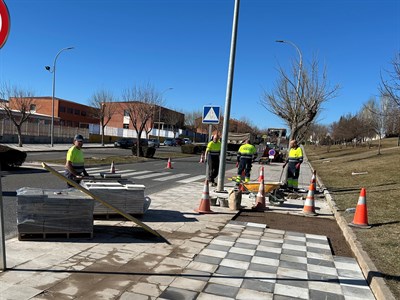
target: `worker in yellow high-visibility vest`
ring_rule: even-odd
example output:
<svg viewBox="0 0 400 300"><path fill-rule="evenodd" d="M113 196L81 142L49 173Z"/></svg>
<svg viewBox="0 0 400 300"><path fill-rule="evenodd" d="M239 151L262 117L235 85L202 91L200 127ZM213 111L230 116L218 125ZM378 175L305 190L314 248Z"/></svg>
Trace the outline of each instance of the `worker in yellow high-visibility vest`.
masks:
<svg viewBox="0 0 400 300"><path fill-rule="evenodd" d="M296 191L298 190L298 180L300 172L300 166L303 161L303 153L301 147L299 147L296 140L291 140L289 144L290 148L287 160L283 166L284 169L287 164L288 164L287 177L287 185L288 189Z"/></svg>
<svg viewBox="0 0 400 300"><path fill-rule="evenodd" d="M208 171L207 178L212 186L216 186L215 178L218 176L219 170L219 164L221 148L221 143L219 139L218 134L215 134L212 139L208 144L205 153L206 160L208 164Z"/></svg>
<svg viewBox="0 0 400 300"><path fill-rule="evenodd" d="M243 171L244 169L245 171L245 183L249 182L250 180L250 174L252 166L253 159L257 156L257 151L256 147L251 144L250 143L249 139L246 139L243 145L241 145L238 151L237 157L238 167L238 171L236 179L236 184L239 184L241 180L241 175Z"/></svg>

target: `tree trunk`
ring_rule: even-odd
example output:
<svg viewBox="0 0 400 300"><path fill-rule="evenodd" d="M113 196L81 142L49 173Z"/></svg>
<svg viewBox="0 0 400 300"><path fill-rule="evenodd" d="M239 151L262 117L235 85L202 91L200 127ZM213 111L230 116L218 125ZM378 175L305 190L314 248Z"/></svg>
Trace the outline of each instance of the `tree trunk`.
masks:
<svg viewBox="0 0 400 300"><path fill-rule="evenodd" d="M17 125L19 126L16 126L17 130L18 140L18 146L21 147L23 146L22 139L21 125Z"/></svg>

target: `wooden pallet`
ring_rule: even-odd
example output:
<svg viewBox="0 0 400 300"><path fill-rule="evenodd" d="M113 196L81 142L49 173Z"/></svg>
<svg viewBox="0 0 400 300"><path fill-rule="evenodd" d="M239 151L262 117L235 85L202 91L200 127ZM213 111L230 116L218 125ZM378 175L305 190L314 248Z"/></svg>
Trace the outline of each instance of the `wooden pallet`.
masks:
<svg viewBox="0 0 400 300"><path fill-rule="evenodd" d="M70 232L54 233L55 232L49 233L42 232L40 233L20 233L22 232L18 233L18 240L20 241L37 240L45 240L66 239L92 239L93 237L93 232L86 232L74 233Z"/></svg>

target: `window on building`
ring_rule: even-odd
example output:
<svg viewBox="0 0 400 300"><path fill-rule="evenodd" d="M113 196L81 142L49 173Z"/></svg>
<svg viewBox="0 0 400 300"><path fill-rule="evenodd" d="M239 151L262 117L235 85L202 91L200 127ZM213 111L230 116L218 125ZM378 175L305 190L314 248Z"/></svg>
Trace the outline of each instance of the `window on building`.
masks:
<svg viewBox="0 0 400 300"><path fill-rule="evenodd" d="M129 124L123 124L123 128L125 129L129 129Z"/></svg>
<svg viewBox="0 0 400 300"><path fill-rule="evenodd" d="M65 106L60 106L60 107L59 111L65 113L66 109Z"/></svg>
<svg viewBox="0 0 400 300"><path fill-rule="evenodd" d="M87 112L85 111L81 111L81 116L86 116L87 114Z"/></svg>
<svg viewBox="0 0 400 300"><path fill-rule="evenodd" d="M30 111L32 112L36 112L36 104L30 104Z"/></svg>
<svg viewBox="0 0 400 300"><path fill-rule="evenodd" d="M124 115L125 117L129 117L129 110L124 110Z"/></svg>
<svg viewBox="0 0 400 300"><path fill-rule="evenodd" d="M67 113L72 114L73 114L73 108L67 108Z"/></svg>
<svg viewBox="0 0 400 300"><path fill-rule="evenodd" d="M75 115L80 115L80 110L79 109L75 109L74 112Z"/></svg>

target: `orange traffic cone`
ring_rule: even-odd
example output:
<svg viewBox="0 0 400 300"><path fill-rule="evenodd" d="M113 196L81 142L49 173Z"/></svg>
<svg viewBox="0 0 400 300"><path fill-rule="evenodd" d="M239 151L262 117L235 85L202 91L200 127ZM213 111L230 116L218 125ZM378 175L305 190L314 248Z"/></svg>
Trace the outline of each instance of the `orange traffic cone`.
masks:
<svg viewBox="0 0 400 300"><path fill-rule="evenodd" d="M264 181L264 167L261 167L260 170L259 179L258 177L258 182Z"/></svg>
<svg viewBox="0 0 400 300"><path fill-rule="evenodd" d="M361 228L371 228L371 227L368 223L368 217L366 201L366 192L365 188L361 188L360 194L355 213L353 221L348 224L351 226Z"/></svg>
<svg viewBox="0 0 400 300"><path fill-rule="evenodd" d="M199 163L204 163L205 162L204 159L204 152L202 152L201 155Z"/></svg>
<svg viewBox="0 0 400 300"><path fill-rule="evenodd" d="M263 179L260 183L258 192L256 198L256 205L252 207L253 210L262 211L267 210L266 204L265 201L265 192L264 181Z"/></svg>
<svg viewBox="0 0 400 300"><path fill-rule="evenodd" d="M309 182L314 185L314 190L316 190L316 170L314 170L311 181Z"/></svg>
<svg viewBox="0 0 400 300"><path fill-rule="evenodd" d="M306 199L303 209L303 213L306 215L310 215L310 216L314 215L314 216L318 214L315 211L315 203L314 199L315 187L313 183L311 183L309 187L309 190Z"/></svg>
<svg viewBox="0 0 400 300"><path fill-rule="evenodd" d="M168 160L166 168L169 169L173 169L172 165L171 160L169 157Z"/></svg>
<svg viewBox="0 0 400 300"><path fill-rule="evenodd" d="M208 180L205 180L204 186L202 194L201 202L200 203L199 208L195 209L196 212L203 214L207 214L214 213L210 208L209 186Z"/></svg>
<svg viewBox="0 0 400 300"><path fill-rule="evenodd" d="M115 170L114 161L112 161L110 169L110 173L115 174Z"/></svg>

